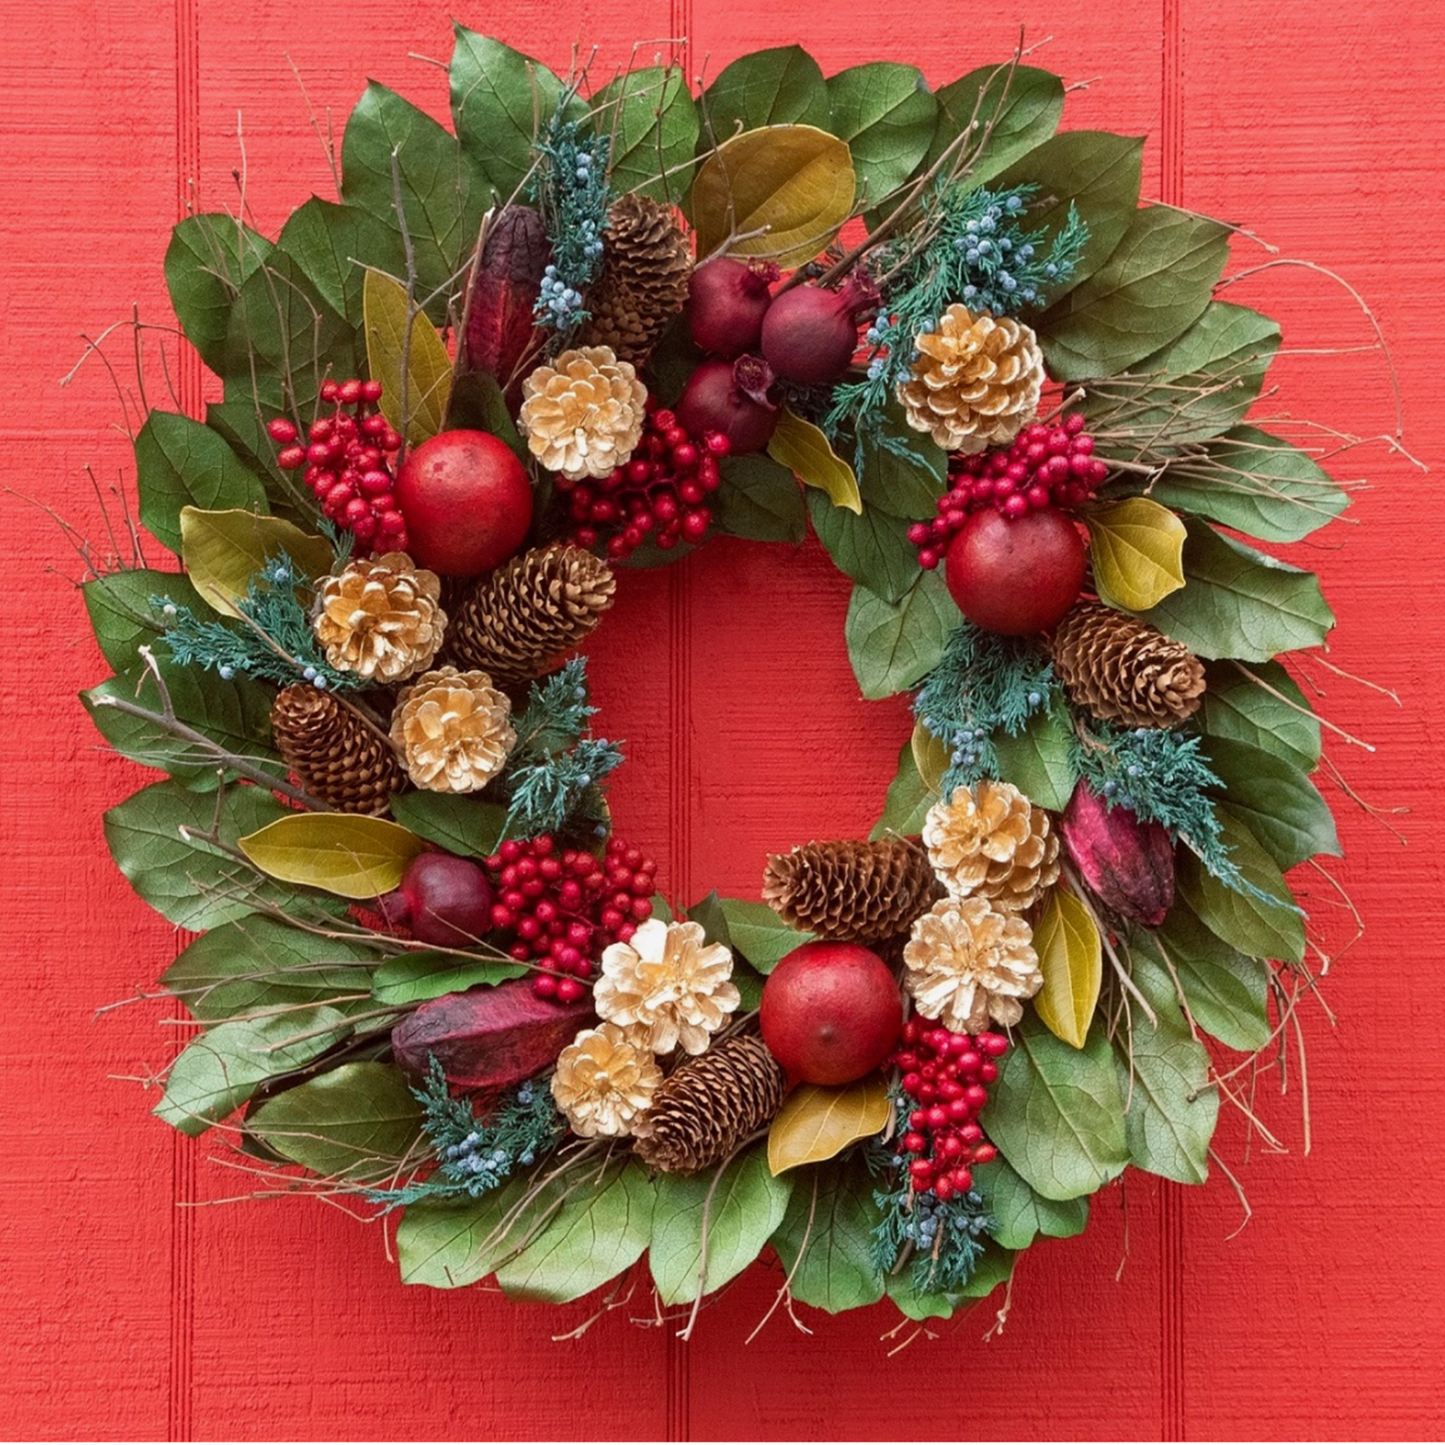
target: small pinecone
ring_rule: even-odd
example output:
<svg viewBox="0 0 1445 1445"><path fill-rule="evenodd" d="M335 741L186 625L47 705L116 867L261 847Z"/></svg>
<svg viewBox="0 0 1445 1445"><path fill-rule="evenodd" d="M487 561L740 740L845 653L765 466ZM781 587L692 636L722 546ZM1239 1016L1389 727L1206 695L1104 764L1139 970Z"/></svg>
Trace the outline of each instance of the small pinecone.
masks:
<svg viewBox="0 0 1445 1445"><path fill-rule="evenodd" d="M642 365L673 317L682 310L687 298L693 264L688 243L669 208L638 194L626 194L612 205L604 237L605 247L602 271L587 300L592 319L584 326L582 345L610 345L619 359Z"/></svg>
<svg viewBox="0 0 1445 1445"><path fill-rule="evenodd" d="M464 668L485 670L498 685L504 686L536 678L591 633L613 601L617 581L607 564L582 548L570 545L557 545L525 551L480 583L454 615L447 639L451 653Z"/></svg>
<svg viewBox="0 0 1445 1445"><path fill-rule="evenodd" d="M286 763L311 795L343 812L377 815L387 812L391 794L404 785L406 775L389 742L368 727L332 695L304 683L283 688L272 705L271 722L276 745Z"/></svg>
<svg viewBox="0 0 1445 1445"><path fill-rule="evenodd" d="M1167 727L1192 715L1200 707L1205 688L1204 666L1185 645L1171 639L1150 624L1093 600L1078 602L1057 626L1052 643L1053 663L1071 700L1098 718L1116 721L1132 727Z"/></svg>
<svg viewBox="0 0 1445 1445"><path fill-rule="evenodd" d="M636 1153L650 1166L665 1173L691 1174L718 1164L729 1157L743 1141L770 1122L781 1106L786 1088L784 1071L759 1038L734 1035L677 1068L658 1089L649 1108L634 1128Z"/></svg>
<svg viewBox="0 0 1445 1445"><path fill-rule="evenodd" d="M904 838L887 838L874 841L847 840L804 845L768 858L762 892L763 899L789 924L828 938L867 944L880 943L907 931L912 922L930 906L939 891L926 851Z"/></svg>

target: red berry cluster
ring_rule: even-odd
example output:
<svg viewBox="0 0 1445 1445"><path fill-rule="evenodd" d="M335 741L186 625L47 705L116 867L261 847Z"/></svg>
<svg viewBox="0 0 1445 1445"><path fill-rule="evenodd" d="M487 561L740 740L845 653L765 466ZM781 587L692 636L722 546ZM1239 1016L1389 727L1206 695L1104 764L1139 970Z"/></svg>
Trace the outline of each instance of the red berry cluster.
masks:
<svg viewBox="0 0 1445 1445"><path fill-rule="evenodd" d="M731 450L726 435L708 431L699 444L678 422L674 412L649 405L644 432L629 461L600 479L573 482L558 477L558 489L570 494L571 539L581 546L593 549L604 535L608 557L620 561L638 548L649 534L664 551L683 541L697 544L706 533L713 517L703 500L720 486L719 460Z"/></svg>
<svg viewBox="0 0 1445 1445"><path fill-rule="evenodd" d="M281 417L268 424L269 435L281 447L276 462L287 471L305 467L305 482L321 502L323 514L338 525L353 532L362 551L406 550L408 543L406 525L393 493L394 481L385 456L400 449L402 438L375 408L382 394L381 382L348 380L341 382L327 380L321 388L321 401L335 406L333 413L319 417L308 429L308 445L300 445L296 425Z"/></svg>
<svg viewBox="0 0 1445 1445"><path fill-rule="evenodd" d="M915 1193L933 1192L943 1202L972 1188L971 1166L991 1161L998 1152L985 1138L977 1119L988 1099L986 1086L998 1079L998 1061L1009 1050L1009 1041L1002 1035L989 1032L971 1035L950 1032L937 1021L914 1017L904 1025L901 1050L890 1061L902 1071L901 1088L915 1105L908 1114L907 1127L899 1142L901 1152L913 1156L907 1166Z"/></svg>
<svg viewBox="0 0 1445 1445"><path fill-rule="evenodd" d="M508 952L520 962L540 962L548 971L533 978L533 991L539 996L567 1003L581 998L603 950L613 942L630 940L639 924L651 916L657 864L617 837L609 841L603 858L582 850L559 849L553 837L545 834L529 840L508 840L485 862L498 890L492 909L492 927L514 936Z"/></svg>
<svg viewBox="0 0 1445 1445"><path fill-rule="evenodd" d="M938 501L938 515L932 522L915 524L908 531L909 540L920 549L919 561L926 570L936 567L972 513L989 506L1012 521L1051 506L1070 511L1088 501L1108 474L1106 463L1093 458L1094 438L1083 431L1085 419L1082 413L1070 413L1055 428L1036 423L1024 429L1009 447L950 459L950 490Z"/></svg>

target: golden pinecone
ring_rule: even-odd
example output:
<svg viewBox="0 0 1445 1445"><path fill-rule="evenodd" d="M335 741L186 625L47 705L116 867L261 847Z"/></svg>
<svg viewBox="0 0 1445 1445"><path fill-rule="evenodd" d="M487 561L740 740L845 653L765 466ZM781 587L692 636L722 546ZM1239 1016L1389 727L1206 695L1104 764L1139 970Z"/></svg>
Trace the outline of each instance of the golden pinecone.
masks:
<svg viewBox="0 0 1445 1445"><path fill-rule="evenodd" d="M922 836L938 881L955 897L981 897L1002 911L1020 912L1032 906L1059 877L1059 839L1045 810L1035 806L1012 784L985 779L972 786L958 786L949 800L934 804L926 815Z"/></svg>
<svg viewBox="0 0 1445 1445"><path fill-rule="evenodd" d="M716 1044L700 1057L683 1062L657 1090L650 1106L634 1127L635 1151L648 1165L662 1172L688 1174L715 1166L730 1157L744 1141L768 1124L780 1109L786 1088L784 1071L759 1038L737 1035Z"/></svg>
<svg viewBox="0 0 1445 1445"><path fill-rule="evenodd" d="M394 552L370 559L352 559L341 572L319 579L313 619L314 630L331 666L379 684L395 682L429 666L440 646L447 617L440 607L441 583L436 573L415 567L406 553Z"/></svg>
<svg viewBox="0 0 1445 1445"><path fill-rule="evenodd" d="M630 941L613 943L602 952L600 975L594 989L594 1007L604 1020L636 1030L655 1054L668 1054L680 1045L688 1054L700 1054L707 1048L710 1035L722 1027L740 1002L740 992L731 979L733 964L731 951L723 944L707 944L702 926L694 922L668 923L652 918L639 926Z"/></svg>
<svg viewBox="0 0 1445 1445"><path fill-rule="evenodd" d="M954 1032L977 1033L991 1020L1007 1027L1022 1019L1022 1001L1036 995L1043 983L1030 927L1017 913L999 912L981 897L943 899L916 921L904 952L905 986L921 1014L938 1020Z"/></svg>
<svg viewBox="0 0 1445 1445"><path fill-rule="evenodd" d="M573 348L559 355L553 363L537 367L523 382L524 399L518 416L532 455L546 468L572 480L604 476L629 459L643 432L646 389L629 362L619 361L609 346Z"/></svg>
<svg viewBox="0 0 1445 1445"><path fill-rule="evenodd" d="M343 812L377 815L387 812L391 794L404 785L406 776L390 743L331 694L309 685L295 684L280 691L270 711L274 742L290 770L295 773L307 793Z"/></svg>
<svg viewBox="0 0 1445 1445"><path fill-rule="evenodd" d="M935 332L918 335L913 342L920 355L912 364L910 379L899 384L898 393L910 427L929 434L946 451L977 453L1010 442L1035 413L1045 375L1042 353L1032 328L1011 318L972 314L966 306L956 303L947 308Z"/></svg>
<svg viewBox="0 0 1445 1445"><path fill-rule="evenodd" d="M570 544L525 551L480 583L452 617L447 637L450 654L466 667L486 670L498 684L508 685L540 676L592 631L612 604L617 583L610 567L588 551Z"/></svg>
<svg viewBox="0 0 1445 1445"><path fill-rule="evenodd" d="M873 945L903 933L936 896L937 884L927 854L915 843L899 837L872 841L846 840L797 846L788 854L768 857L761 896L785 922L823 937Z"/></svg>
<svg viewBox="0 0 1445 1445"><path fill-rule="evenodd" d="M690 246L671 209L637 193L627 193L612 204L604 236L605 246L602 272L586 298L591 317L582 330L583 344L609 346L619 359L642 366L673 317L681 311L687 300L692 266Z"/></svg>
<svg viewBox="0 0 1445 1445"><path fill-rule="evenodd" d="M1204 666L1185 645L1169 638L1148 623L1095 601L1085 600L1077 603L1058 625L1052 640L1053 664L1071 700L1098 718L1120 722L1131 727L1165 727L1191 716L1201 704L1206 684Z"/></svg>
<svg viewBox="0 0 1445 1445"><path fill-rule="evenodd" d="M631 1134L635 1120L647 1108L662 1081L662 1073L648 1048L632 1033L606 1021L597 1028L584 1029L560 1052L551 1083L552 1096L574 1133L584 1137L624 1137Z"/></svg>
<svg viewBox="0 0 1445 1445"><path fill-rule="evenodd" d="M510 700L493 686L487 672L479 671L460 672L451 666L425 673L399 695L393 714L390 735L405 764L408 775L419 788L446 793L466 793L481 789L501 770L517 738L510 721Z"/></svg>

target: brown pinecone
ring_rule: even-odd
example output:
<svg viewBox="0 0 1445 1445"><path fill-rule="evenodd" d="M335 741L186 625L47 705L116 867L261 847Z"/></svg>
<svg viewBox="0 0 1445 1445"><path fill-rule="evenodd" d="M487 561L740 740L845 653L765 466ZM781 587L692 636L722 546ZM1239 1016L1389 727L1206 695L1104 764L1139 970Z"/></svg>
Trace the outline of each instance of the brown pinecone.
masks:
<svg viewBox="0 0 1445 1445"><path fill-rule="evenodd" d="M676 223L671 209L643 196L627 193L612 205L604 237L604 258L601 273L586 299L592 317L583 329L582 344L610 346L619 359L642 365L672 319L685 306L693 264L687 238Z"/></svg>
<svg viewBox="0 0 1445 1445"><path fill-rule="evenodd" d="M582 548L567 544L526 551L480 582L455 614L448 635L449 652L466 668L488 671L495 683L503 686L536 678L590 634L613 603L616 581L608 565Z"/></svg>
<svg viewBox="0 0 1445 1445"><path fill-rule="evenodd" d="M378 815L387 812L391 795L405 783L405 773L389 742L352 713L334 696L304 683L282 689L272 706L271 721L276 747L307 793L343 812Z"/></svg>
<svg viewBox="0 0 1445 1445"><path fill-rule="evenodd" d="M785 1072L758 1037L734 1035L677 1068L658 1089L647 1112L634 1124L635 1151L649 1166L666 1173L692 1174L724 1162L746 1139L770 1122L781 1106L785 1091Z"/></svg>
<svg viewBox="0 0 1445 1445"><path fill-rule="evenodd" d="M913 920L927 909L939 892L927 854L916 844L900 837L872 841L848 840L801 845L788 854L770 856L765 869L762 897L785 922L827 938L873 945L906 932Z"/></svg>
<svg viewBox="0 0 1445 1445"><path fill-rule="evenodd" d="M1058 625L1052 640L1053 664L1071 700L1096 717L1135 727L1167 727L1192 715L1201 704L1205 688L1204 666L1185 645L1173 640L1148 623L1096 601L1086 600L1077 603Z"/></svg>

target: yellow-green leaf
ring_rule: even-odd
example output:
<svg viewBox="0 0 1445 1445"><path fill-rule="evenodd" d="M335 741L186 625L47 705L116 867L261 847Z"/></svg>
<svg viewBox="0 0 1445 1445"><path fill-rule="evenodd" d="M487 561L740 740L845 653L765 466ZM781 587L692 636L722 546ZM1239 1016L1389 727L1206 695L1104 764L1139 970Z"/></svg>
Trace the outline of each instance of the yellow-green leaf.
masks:
<svg viewBox="0 0 1445 1445"><path fill-rule="evenodd" d="M1182 551L1186 535L1184 524L1172 511L1148 498L1135 497L1092 511L1088 517L1094 575L1100 596L1109 605L1139 612L1153 607L1165 597L1184 586Z"/></svg>
<svg viewBox="0 0 1445 1445"><path fill-rule="evenodd" d="M861 515L863 510L857 478L851 466L836 454L823 431L785 408L779 414L777 425L768 447L768 454L783 466L789 467L804 485L822 490L835 505Z"/></svg>
<svg viewBox="0 0 1445 1445"><path fill-rule="evenodd" d="M795 1167L832 1158L853 1142L879 1133L888 1123L890 1108L886 1082L876 1075L843 1088L830 1088L803 1083L789 1096L770 1128L767 1150L769 1170L775 1176Z"/></svg>
<svg viewBox="0 0 1445 1445"><path fill-rule="evenodd" d="M243 510L209 511L187 506L180 513L181 555L194 587L213 609L227 616L240 617L234 603L245 596L250 580L269 560L285 552L303 572L297 581L305 581L331 571L334 549L325 538L304 532L288 521Z"/></svg>
<svg viewBox="0 0 1445 1445"><path fill-rule="evenodd" d="M911 740L912 755L920 777L929 791L933 793L940 792L942 779L952 762L948 748L920 722L915 725Z"/></svg>
<svg viewBox="0 0 1445 1445"><path fill-rule="evenodd" d="M452 364L440 335L419 308L412 316L410 346L405 345L409 304L406 288L393 278L373 269L367 269L363 288L363 316L370 376L384 387L379 407L393 428L404 435L408 445L417 445L442 431L452 384Z"/></svg>
<svg viewBox="0 0 1445 1445"><path fill-rule="evenodd" d="M1090 914L1077 897L1058 886L1049 894L1034 930L1034 942L1044 983L1034 1002L1039 1017L1053 1034L1076 1049L1083 1049L1096 1006L1102 979L1102 955L1100 934Z"/></svg>
<svg viewBox="0 0 1445 1445"><path fill-rule="evenodd" d="M853 211L855 178L849 146L837 137L807 124L759 127L727 140L704 162L694 182L691 199L699 258L725 246L729 254L766 256L786 269L808 261L825 248Z"/></svg>
<svg viewBox="0 0 1445 1445"><path fill-rule="evenodd" d="M423 840L394 822L366 816L335 813L295 813L239 840L240 851L263 873L286 882L315 887L351 899L374 898L397 887L408 864L424 850Z"/></svg>

